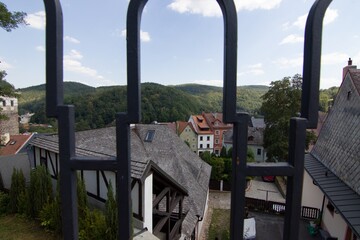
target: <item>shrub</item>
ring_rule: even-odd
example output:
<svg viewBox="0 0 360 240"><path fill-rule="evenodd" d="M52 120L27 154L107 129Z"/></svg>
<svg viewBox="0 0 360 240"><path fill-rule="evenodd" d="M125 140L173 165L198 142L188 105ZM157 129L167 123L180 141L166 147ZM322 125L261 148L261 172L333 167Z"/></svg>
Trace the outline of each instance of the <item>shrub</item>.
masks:
<svg viewBox="0 0 360 240"><path fill-rule="evenodd" d="M19 170L18 170L14 168L13 171L11 184L10 193L10 198L9 207L10 212L15 213L18 211L19 206L19 202L20 196L24 194L25 192L25 178L21 169Z"/></svg>
<svg viewBox="0 0 360 240"><path fill-rule="evenodd" d="M0 192L0 216L8 212L10 199L9 195L1 191Z"/></svg>
<svg viewBox="0 0 360 240"><path fill-rule="evenodd" d="M104 237L106 233L107 228L104 214L100 211L96 209L92 211L88 209L86 209L86 217L84 220L84 224L82 229L80 229L79 234L79 239L82 240L93 240L104 239Z"/></svg>
<svg viewBox="0 0 360 240"><path fill-rule="evenodd" d="M114 197L111 181L109 183L107 196L107 200L105 206L105 218L107 227L106 232L106 239L110 240L115 239L117 238L118 226L118 216L117 205L116 201Z"/></svg>
<svg viewBox="0 0 360 240"><path fill-rule="evenodd" d="M41 165L32 171L30 175L30 185L28 189L28 201L29 207L27 212L30 217L34 218L38 217L40 212L46 204L53 200L52 194L52 186L51 179L50 175L47 170L46 167Z"/></svg>
<svg viewBox="0 0 360 240"><path fill-rule="evenodd" d="M0 191L3 191L4 189L4 185L2 175L0 170Z"/></svg>

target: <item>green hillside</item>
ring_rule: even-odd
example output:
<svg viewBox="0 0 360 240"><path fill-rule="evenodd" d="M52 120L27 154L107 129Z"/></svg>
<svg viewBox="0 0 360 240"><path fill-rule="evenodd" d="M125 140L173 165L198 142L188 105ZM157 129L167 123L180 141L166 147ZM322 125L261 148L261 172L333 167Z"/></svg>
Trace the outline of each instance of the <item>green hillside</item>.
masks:
<svg viewBox="0 0 360 240"><path fill-rule="evenodd" d="M171 122L179 120L187 121L191 114L198 114L202 112L218 112L222 111L222 88L210 86L193 84L174 86L165 86L153 83L142 83L141 88L142 123L149 123L153 121L166 122ZM75 105L75 114L77 126L77 130L97 128L108 126L114 123L115 115L118 112L126 112L127 104L126 92L127 92L126 86L117 86L93 88L82 84L71 82L64 82L65 104L71 104ZM19 90L22 96L19 102L19 114L30 112L35 113L31 121L35 123L51 123L54 121L45 117L45 85L41 85ZM261 97L266 91L268 87L250 86L238 87L237 96L238 100L237 107L239 111L246 111L252 114L258 114L261 104Z"/></svg>

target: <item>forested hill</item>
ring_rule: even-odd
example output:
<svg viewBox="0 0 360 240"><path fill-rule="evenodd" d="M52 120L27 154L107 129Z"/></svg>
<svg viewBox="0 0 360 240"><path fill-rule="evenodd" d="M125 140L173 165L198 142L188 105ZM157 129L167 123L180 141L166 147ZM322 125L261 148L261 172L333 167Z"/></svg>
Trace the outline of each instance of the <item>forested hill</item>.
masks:
<svg viewBox="0 0 360 240"><path fill-rule="evenodd" d="M222 88L204 85L190 84L174 86L165 86L153 83L142 83L141 88L142 123L149 123L153 121L166 122L170 122L180 120L187 121L190 115L204 112L218 112L222 111ZM77 130L81 130L104 127L113 124L116 112L125 112L127 107L126 100L126 86L117 86L93 88L79 83L69 82L64 82L64 103L75 105ZM22 89L17 89L22 93L19 102L19 113L22 114L28 112L36 113L30 120L35 123L51 123L51 121L45 117L45 85L31 87ZM261 97L269 88L265 86L246 86L237 88L237 107L239 111L246 111L252 114L258 114L262 102Z"/></svg>

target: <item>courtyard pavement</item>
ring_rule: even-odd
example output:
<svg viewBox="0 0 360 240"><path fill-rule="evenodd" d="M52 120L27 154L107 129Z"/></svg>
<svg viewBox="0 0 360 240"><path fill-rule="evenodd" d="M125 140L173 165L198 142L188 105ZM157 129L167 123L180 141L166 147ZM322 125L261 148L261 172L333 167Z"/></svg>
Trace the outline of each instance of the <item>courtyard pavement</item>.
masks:
<svg viewBox="0 0 360 240"><path fill-rule="evenodd" d="M284 216L277 215L264 213L254 212L250 212L248 217L254 217L256 222L256 230L257 240L280 240L282 239L284 223ZM213 191L211 190L209 194L209 208L207 216L204 219L204 225L201 239L206 240L213 240L211 239L207 239L207 233L211 220L211 216L214 209L230 209L231 192L227 192ZM274 183L269 183L253 180L246 192L247 197L262 199L266 200L266 190L268 190L268 200L273 201L281 202L285 202L285 200L277 189ZM314 237L310 236L307 230L308 221L300 220L299 233L299 240L308 240L321 239L318 236ZM258 189L262 189L262 191L255 191Z"/></svg>

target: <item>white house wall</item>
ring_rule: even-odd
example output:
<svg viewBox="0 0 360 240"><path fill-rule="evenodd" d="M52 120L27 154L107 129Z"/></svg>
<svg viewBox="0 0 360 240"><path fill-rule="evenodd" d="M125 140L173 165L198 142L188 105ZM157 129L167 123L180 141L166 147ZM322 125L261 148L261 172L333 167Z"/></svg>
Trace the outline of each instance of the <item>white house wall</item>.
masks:
<svg viewBox="0 0 360 240"><path fill-rule="evenodd" d="M144 227L147 227L148 231L152 233L153 227L153 176L151 173L145 180L143 186L143 217Z"/></svg>
<svg viewBox="0 0 360 240"><path fill-rule="evenodd" d="M139 182L136 182L133 188L131 193L132 199L132 205L133 213L138 214L140 214L139 203Z"/></svg>
<svg viewBox="0 0 360 240"><path fill-rule="evenodd" d="M329 232L332 237L336 237L339 239L345 239L345 237L347 229L347 225L342 216L334 211L333 214L327 209L328 200L326 198L323 216L322 227Z"/></svg>
<svg viewBox="0 0 360 240"><path fill-rule="evenodd" d="M303 185L302 202L302 206L306 206L316 208L321 210L322 206L323 196L324 196L323 192L319 189L319 187L313 184L313 181L309 174L305 170L304 172Z"/></svg>

